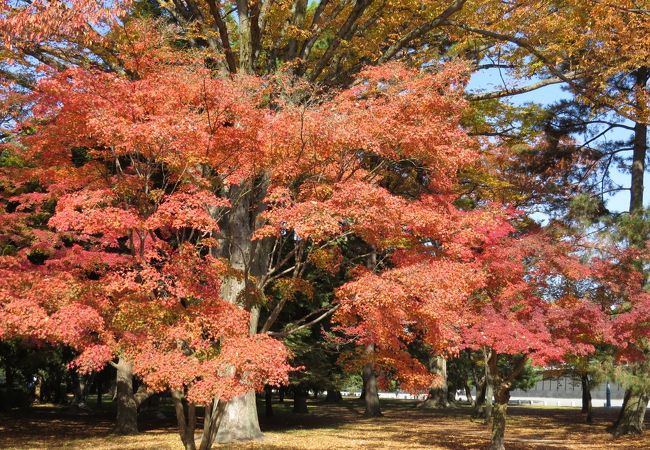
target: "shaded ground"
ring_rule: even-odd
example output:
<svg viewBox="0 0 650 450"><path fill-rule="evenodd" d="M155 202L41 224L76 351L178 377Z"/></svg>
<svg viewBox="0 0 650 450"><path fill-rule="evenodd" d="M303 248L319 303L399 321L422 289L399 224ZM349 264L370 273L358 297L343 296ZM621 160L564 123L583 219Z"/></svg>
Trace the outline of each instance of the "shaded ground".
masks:
<svg viewBox="0 0 650 450"><path fill-rule="evenodd" d="M288 450L311 449L482 449L488 445L489 431L483 424L471 420L467 407L447 410L423 410L415 407L415 402L403 401L382 401L385 417L378 419L364 419L362 403L354 400L346 400L338 405L312 404L308 415L296 415L289 413L291 401L274 405L275 417L268 419L262 418L265 439L252 443L215 447L235 450L246 449L277 449ZM137 436L124 437L111 434L113 415L109 408L84 414L47 406L0 414L0 448L31 449L82 449L105 450L140 449L179 449L183 447L175 430L172 410L163 405L162 411L168 418L162 419L146 413L140 423L143 433ZM614 439L606 430L616 414L616 410L596 409L594 425L582 424L583 416L575 408L546 408L510 407L506 446L510 449L650 449L650 432L643 437Z"/></svg>

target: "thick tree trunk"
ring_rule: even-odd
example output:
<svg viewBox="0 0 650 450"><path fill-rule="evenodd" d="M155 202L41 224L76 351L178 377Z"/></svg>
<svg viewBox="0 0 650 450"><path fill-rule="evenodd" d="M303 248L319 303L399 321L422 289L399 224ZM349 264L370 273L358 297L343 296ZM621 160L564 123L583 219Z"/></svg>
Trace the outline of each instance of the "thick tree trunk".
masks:
<svg viewBox="0 0 650 450"><path fill-rule="evenodd" d="M644 427L644 421L648 405L649 397L645 392L638 392L628 389L625 394L624 402L614 426L614 433L616 436L627 435L639 435L643 433Z"/></svg>
<svg viewBox="0 0 650 450"><path fill-rule="evenodd" d="M220 443L227 443L237 441L242 441L259 439L263 436L260 429L257 412L255 392L252 390L245 394L234 398L226 403L223 414L217 434L217 441Z"/></svg>
<svg viewBox="0 0 650 450"><path fill-rule="evenodd" d="M380 405L376 375L374 371L374 366L372 361L368 361L363 367L364 393L365 410L364 414L368 417L378 417L382 416ZM370 355L375 352L373 343L366 346L366 353Z"/></svg>
<svg viewBox="0 0 650 450"><path fill-rule="evenodd" d="M587 374L583 374L581 377L582 395L582 408L581 412L586 414L586 423L593 423L592 401L591 390L591 383Z"/></svg>
<svg viewBox="0 0 650 450"><path fill-rule="evenodd" d="M508 389L500 388L496 394L496 400L492 412L492 429L490 450L505 450L505 440L506 418L507 409L510 393Z"/></svg>
<svg viewBox="0 0 650 450"><path fill-rule="evenodd" d="M341 401L342 400L342 396L340 391L333 388L331 388L327 390L325 401L329 403L337 403Z"/></svg>
<svg viewBox="0 0 650 450"><path fill-rule="evenodd" d="M307 391L302 387L296 387L294 390L294 394L293 413L304 414L308 413L307 399L308 397Z"/></svg>
<svg viewBox="0 0 650 450"><path fill-rule="evenodd" d="M121 356L116 365L117 372L116 379L117 405L117 413L116 432L123 435L134 434L138 433L137 420L137 404L133 389L133 376L132 363Z"/></svg>
<svg viewBox="0 0 650 450"><path fill-rule="evenodd" d="M448 398L449 396L447 380L447 362L445 358L440 355L430 359L430 368L431 372L437 375L440 381L440 384L430 389L427 399L417 406L427 408L445 408L449 407L449 402Z"/></svg>
<svg viewBox="0 0 650 450"><path fill-rule="evenodd" d="M232 268L241 272L243 276L232 276L224 279L221 289L221 296L226 300L248 309L251 313L249 328L251 334L257 334L259 314L259 308L251 298L246 298L250 292L258 288L250 277L257 279L266 274L269 254L268 241L253 241L252 236L264 207L262 200L265 194L267 184L262 178L257 186L252 186L247 183L229 188L228 196L232 206L221 224L222 241L220 250L222 256L228 259ZM217 441L221 443L258 439L262 437L258 419L255 392L251 390L247 393L232 399L226 403L217 433Z"/></svg>

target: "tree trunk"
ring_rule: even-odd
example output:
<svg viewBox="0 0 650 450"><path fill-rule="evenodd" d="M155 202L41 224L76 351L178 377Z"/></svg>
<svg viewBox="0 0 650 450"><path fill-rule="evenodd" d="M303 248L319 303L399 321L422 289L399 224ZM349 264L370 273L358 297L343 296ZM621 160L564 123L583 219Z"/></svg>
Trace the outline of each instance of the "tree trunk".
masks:
<svg viewBox="0 0 650 450"><path fill-rule="evenodd" d="M490 422L492 415L494 391L494 378L496 374L492 372L496 366L496 354L493 350L485 349L484 348L483 353L485 365L484 368L484 376L480 388L477 386L477 397L473 416L476 418L483 418L486 423ZM492 364L493 370L489 369Z"/></svg>
<svg viewBox="0 0 650 450"><path fill-rule="evenodd" d="M213 400L213 401L205 405L204 411L205 411L204 417L203 432L200 443L199 450L210 450L215 440L225 409L226 403L218 400Z"/></svg>
<svg viewBox="0 0 650 450"><path fill-rule="evenodd" d="M643 433L644 427L644 421L648 405L649 397L645 392L639 392L629 389L625 392L624 402L614 426L614 433L616 436L627 435L639 435Z"/></svg>
<svg viewBox="0 0 650 450"><path fill-rule="evenodd" d="M72 380L73 394L72 406L79 405L83 404L84 400L85 377L83 376L80 377L76 370L72 370L70 376Z"/></svg>
<svg viewBox="0 0 650 450"><path fill-rule="evenodd" d="M591 383L587 374L583 374L581 377L582 395L582 408L581 412L586 414L586 423L593 423L592 404L591 387Z"/></svg>
<svg viewBox="0 0 650 450"><path fill-rule="evenodd" d="M265 387L265 413L266 417L272 417L273 415L272 400L272 387L268 385L266 386Z"/></svg>
<svg viewBox="0 0 650 450"><path fill-rule="evenodd" d="M137 420L137 404L133 389L133 380L132 363L121 356L116 365L117 372L116 379L117 403L117 420L115 432L125 435L138 433Z"/></svg>
<svg viewBox="0 0 650 450"><path fill-rule="evenodd" d="M184 450L196 450L196 446L194 436L194 432L196 425L196 409L194 404L186 401L182 392L174 390L171 393L175 409L180 437L183 444Z"/></svg>
<svg viewBox="0 0 650 450"><path fill-rule="evenodd" d="M97 396L97 400L96 405L97 407L101 407L102 403L102 397L103 391L102 393L103 387L103 380L101 380L98 376L95 381L95 384Z"/></svg>
<svg viewBox="0 0 650 450"><path fill-rule="evenodd" d="M303 26L308 4L308 0L296 0L293 5L290 25L299 29L303 27ZM298 41L294 36L288 41L283 59L286 61L292 61L296 56L298 48Z"/></svg>
<svg viewBox="0 0 650 450"><path fill-rule="evenodd" d="M253 29L251 20L248 0L237 0L239 29L239 47L240 52L239 65L240 71L248 74L252 74L254 70L254 59L253 38L252 33Z"/></svg>
<svg viewBox="0 0 650 450"><path fill-rule="evenodd" d="M497 392L493 409L492 410L492 428L491 443L489 449L492 450L505 450L504 440L506 424L506 417L508 402L510 397L510 393L508 389L500 388Z"/></svg>
<svg viewBox="0 0 650 450"><path fill-rule="evenodd" d="M88 375L79 375L76 371L72 371L71 375L73 383L73 391L74 397L72 402L72 406L82 409L87 409L86 400L88 395L88 391L90 387L95 376L94 374Z"/></svg>
<svg viewBox="0 0 650 450"><path fill-rule="evenodd" d="M365 410L364 414L368 417L377 417L382 416L380 405L376 375L374 371L374 366L371 360L364 364L363 369L364 391ZM366 353L370 355L374 352L374 344L368 344L366 348Z"/></svg>
<svg viewBox="0 0 650 450"><path fill-rule="evenodd" d="M367 360L362 369L362 376L363 382L362 397L365 403L365 416L370 417L377 417L382 416L379 399L377 381L373 361L373 355L375 348L373 343L366 345L365 352L367 356ZM366 265L370 271L376 271L377 267L377 253L375 248L371 247Z"/></svg>
<svg viewBox="0 0 650 450"><path fill-rule="evenodd" d="M248 330L252 334L257 333L259 314L259 307L255 302L253 291L260 288L253 283L266 274L269 255L269 242L265 240L253 242L252 235L258 225L259 215L264 209L263 200L268 182L261 178L258 185L251 186L252 182L229 187L228 196L232 206L221 222L221 241L220 250L221 256L227 258L232 268L244 275L225 277L221 287L221 297L252 312ZM217 441L221 443L258 439L262 437L257 413L255 392L251 390L245 394L226 402L217 435Z"/></svg>
<svg viewBox="0 0 650 450"><path fill-rule="evenodd" d="M447 362L445 358L440 355L430 359L430 368L431 372L437 375L440 381L440 384L430 389L427 399L418 405L419 407L430 408L445 408L449 407L448 395L449 396L447 380Z"/></svg>
<svg viewBox="0 0 650 450"><path fill-rule="evenodd" d="M325 401L329 403L337 403L341 401L342 400L342 396L340 391L333 388L331 388L327 390Z"/></svg>
<svg viewBox="0 0 650 450"><path fill-rule="evenodd" d="M471 388L467 382L465 380L464 384L464 388L467 400L467 401L471 407L474 407L475 405L473 397L472 398Z"/></svg>
<svg viewBox="0 0 650 450"><path fill-rule="evenodd" d="M645 163L647 151L647 125L638 121L634 126L633 157L631 171L631 181L630 214L637 214L643 211L644 178L645 172ZM614 434L617 436L629 434L639 434L643 432L645 415L650 394L646 390L638 391L628 388L625 393L624 402L617 419L614 424ZM644 89L650 76L650 70L646 67L641 67L635 71L635 87L639 93ZM647 108L642 97L637 94L637 108L639 114ZM644 240L631 243L636 246L644 246Z"/></svg>
<svg viewBox="0 0 650 450"><path fill-rule="evenodd" d="M58 370L54 382L53 400L55 404L60 404L64 402L65 396L65 389L63 381L63 376Z"/></svg>
<svg viewBox="0 0 650 450"><path fill-rule="evenodd" d="M492 419L494 396L494 378L496 374L492 372L496 366L496 360L497 356L495 350L486 350L485 356L486 362L485 367L486 387L484 403L484 418L487 424Z"/></svg>
<svg viewBox="0 0 650 450"><path fill-rule="evenodd" d="M294 394L293 413L304 414L308 413L307 400L308 395L306 390L302 387L296 387L294 390Z"/></svg>
<svg viewBox="0 0 650 450"><path fill-rule="evenodd" d="M477 392L474 407L473 417L478 418L483 416L484 412L485 401L487 388L487 383L485 377L483 378L477 387Z"/></svg>
<svg viewBox="0 0 650 450"><path fill-rule="evenodd" d="M630 213L636 213L643 210L644 179L647 148L647 130L648 126L645 123L637 122L634 128L633 151L633 157L631 171L631 185L630 208ZM650 71L647 67L643 67L636 70L635 75L635 88L640 91L644 89L648 81L650 75ZM646 106L642 104L643 98L637 105L639 115Z"/></svg>
<svg viewBox="0 0 650 450"><path fill-rule="evenodd" d="M237 441L242 441L259 439L263 436L260 429L257 412L255 392L252 390L245 394L234 398L226 403L216 437L218 443L227 443Z"/></svg>

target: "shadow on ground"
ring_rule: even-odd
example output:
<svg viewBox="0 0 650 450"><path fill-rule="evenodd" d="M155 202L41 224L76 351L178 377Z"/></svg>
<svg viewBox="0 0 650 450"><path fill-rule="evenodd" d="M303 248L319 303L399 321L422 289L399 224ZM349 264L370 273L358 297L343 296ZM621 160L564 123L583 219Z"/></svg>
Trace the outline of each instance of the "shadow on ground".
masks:
<svg viewBox="0 0 650 450"><path fill-rule="evenodd" d="M274 404L274 417L261 417L261 425L266 437L261 441L217 447L236 450L243 449L271 449L294 450L319 449L484 449L488 446L489 430L481 421L472 420L469 407L460 407L441 410L419 409L414 401L382 401L384 417L373 419L363 417L363 405L361 401L348 399L336 404L310 402L310 413L298 415L291 412L292 401ZM149 411L143 413L140 422L142 433L137 436L117 436L112 433L114 411L109 407L88 412L78 411L48 405L0 413L0 448L33 449L57 449L61 448L102 450L135 449L182 449L175 427L171 405L163 402L156 413ZM591 425L584 423L584 417L576 408L552 408L515 406L508 409L507 449L557 450L572 449L650 449L650 436L615 439L606 430L617 414L617 409L595 409L595 423Z"/></svg>

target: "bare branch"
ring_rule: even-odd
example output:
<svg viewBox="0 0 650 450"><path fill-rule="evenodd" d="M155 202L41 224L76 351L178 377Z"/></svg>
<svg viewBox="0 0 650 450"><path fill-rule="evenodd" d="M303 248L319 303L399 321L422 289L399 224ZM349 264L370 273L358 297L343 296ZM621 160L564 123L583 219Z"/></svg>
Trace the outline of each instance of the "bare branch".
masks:
<svg viewBox="0 0 650 450"><path fill-rule="evenodd" d="M471 101L481 101L502 98L534 91L544 87L565 82L565 80L558 77L553 77L541 81L524 86L513 88L506 88L502 90L492 92L480 93L467 93L466 98ZM567 76L574 76L574 74L567 74Z"/></svg>

